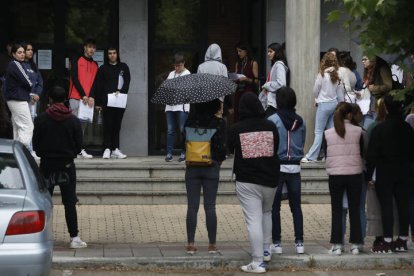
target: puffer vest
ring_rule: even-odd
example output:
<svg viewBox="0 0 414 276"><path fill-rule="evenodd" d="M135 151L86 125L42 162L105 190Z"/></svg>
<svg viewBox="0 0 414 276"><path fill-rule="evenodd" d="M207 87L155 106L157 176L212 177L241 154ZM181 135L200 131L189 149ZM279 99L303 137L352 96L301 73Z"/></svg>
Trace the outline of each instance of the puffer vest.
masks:
<svg viewBox="0 0 414 276"><path fill-rule="evenodd" d="M360 142L362 132L362 128L351 124L348 120L345 120L345 138L341 138L336 132L334 127L325 131L325 136L327 143L326 170L328 175L353 175L363 173L363 163L361 155Z"/></svg>

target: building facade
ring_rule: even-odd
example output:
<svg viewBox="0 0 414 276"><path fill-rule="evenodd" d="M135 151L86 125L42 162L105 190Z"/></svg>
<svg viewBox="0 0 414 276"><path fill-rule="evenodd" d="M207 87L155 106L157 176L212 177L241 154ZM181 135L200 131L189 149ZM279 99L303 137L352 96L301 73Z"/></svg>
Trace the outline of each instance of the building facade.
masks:
<svg viewBox="0 0 414 276"><path fill-rule="evenodd" d="M291 85L297 93L298 99L297 111L304 117L307 125L307 142L312 144L315 109L313 105L312 88L318 70L320 55L330 47L334 47L351 52L355 62L361 60L361 50L342 27L341 22L331 24L327 23L326 18L329 11L338 8L335 3L318 0L134 0L110 0L96 1L74 0L23 0L10 4L1 11L1 45L11 40L26 40L32 42L38 51L38 63L43 61L45 69L41 70L45 80L45 96L48 88L57 83L65 85L68 79L68 66L69 58L81 50L81 43L85 37L94 37L97 41L97 51L96 60L102 63L105 48L114 45L119 47L121 60L129 65L131 73L131 82L126 113L124 117L121 134L121 148L129 156L144 156L165 153L166 129L164 107L151 104L150 99L156 88L167 72L172 70L172 57L175 52L183 52L186 57L186 67L192 72L196 72L198 64L204 61L204 53L210 43L219 43L223 52L223 61L230 71L234 71L236 59L235 46L240 40L249 43L255 58L259 64L259 78L263 81L271 67L266 58L267 45L273 42L286 42L286 49L291 75ZM92 151L100 152L101 129L94 125L90 129L86 139Z"/></svg>

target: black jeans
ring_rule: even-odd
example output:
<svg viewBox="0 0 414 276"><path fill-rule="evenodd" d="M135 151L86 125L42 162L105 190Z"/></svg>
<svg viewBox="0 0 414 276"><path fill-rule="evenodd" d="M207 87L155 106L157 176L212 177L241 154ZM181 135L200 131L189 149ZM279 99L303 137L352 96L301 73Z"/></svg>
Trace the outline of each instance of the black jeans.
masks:
<svg viewBox="0 0 414 276"><path fill-rule="evenodd" d="M45 178L48 178L51 173L58 171L62 171L67 173L69 177L69 183L60 186L62 201L65 211L65 217L69 234L70 234L70 237L74 237L78 236L78 221L77 217L76 204L78 201L76 194L76 169L75 165L72 160L72 163L67 164L68 167L57 170L56 168L51 168L47 165L45 163L41 164L40 168ZM50 193L53 196L54 186L48 188Z"/></svg>
<svg viewBox="0 0 414 276"><path fill-rule="evenodd" d="M363 178L361 174L354 175L329 175L329 187L331 199L332 219L331 238L330 242L333 244L342 244L343 240L342 225L342 211L344 190L346 189L348 199L350 223L350 238L349 242L355 244L362 244L363 242L361 229L360 208L360 200L362 189L362 184Z"/></svg>
<svg viewBox="0 0 414 276"><path fill-rule="evenodd" d="M301 206L301 182L300 173L288 173L280 172L279 177L279 183L276 192L272 208L272 237L273 243L279 243L281 240L281 218L280 216L281 200L283 185L286 185L288 192L288 196L290 209L292 213L293 219L294 228L295 236L295 242L303 242L303 216Z"/></svg>
<svg viewBox="0 0 414 276"><path fill-rule="evenodd" d="M121 126L122 121L125 109L121 108L109 107L103 107L103 139L104 149L109 148L110 150L114 150L119 147L119 137Z"/></svg>
<svg viewBox="0 0 414 276"><path fill-rule="evenodd" d="M186 223L188 243L194 243L195 239L195 232L197 224L197 217L200 201L201 188L203 188L203 193L204 207L206 218L206 225L210 244L215 244L216 242L217 225L216 206L216 199L218 187L220 166L214 161L214 165L209 167L187 167L185 176L187 195L188 205Z"/></svg>
<svg viewBox="0 0 414 276"><path fill-rule="evenodd" d="M408 236L409 220L409 205L410 191L412 183L412 179L410 177L410 172L394 166L378 166L376 169L376 179L375 186L379 202L381 207L381 211L384 237L389 238L393 238L393 224L394 220L393 211L393 196L395 197L396 205L398 210L399 222L399 236Z"/></svg>

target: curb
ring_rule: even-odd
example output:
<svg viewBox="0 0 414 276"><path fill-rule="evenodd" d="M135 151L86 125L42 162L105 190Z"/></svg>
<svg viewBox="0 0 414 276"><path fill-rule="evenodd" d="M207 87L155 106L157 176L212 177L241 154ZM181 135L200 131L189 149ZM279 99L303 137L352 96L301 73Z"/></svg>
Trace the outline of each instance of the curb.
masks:
<svg viewBox="0 0 414 276"><path fill-rule="evenodd" d="M114 268L128 270L160 270L164 271L177 270L182 270L201 271L217 269L228 270L238 270L241 265L247 264L250 260L243 258L232 258L220 256L196 257L198 256L182 257L99 257L88 258L72 257L63 257L55 256L53 259L53 269L74 269L79 268L98 269L112 269ZM286 269L298 269L302 270L311 269L366 269L379 268L414 267L414 259L412 254L402 253L404 254L380 255L368 254L333 256L321 254L319 255L300 255L274 256L268 264L268 269L274 271Z"/></svg>

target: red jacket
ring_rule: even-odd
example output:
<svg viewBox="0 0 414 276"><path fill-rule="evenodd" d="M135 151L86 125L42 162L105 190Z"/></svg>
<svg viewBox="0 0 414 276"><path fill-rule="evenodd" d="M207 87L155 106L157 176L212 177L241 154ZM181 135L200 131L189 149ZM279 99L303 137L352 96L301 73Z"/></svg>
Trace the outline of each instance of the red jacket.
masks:
<svg viewBox="0 0 414 276"><path fill-rule="evenodd" d="M76 59L72 60L70 72L71 73L70 82L69 99L76 99L80 100L84 96L90 97L94 97L94 81L98 70L98 66L96 62L92 58L90 59L83 55Z"/></svg>

